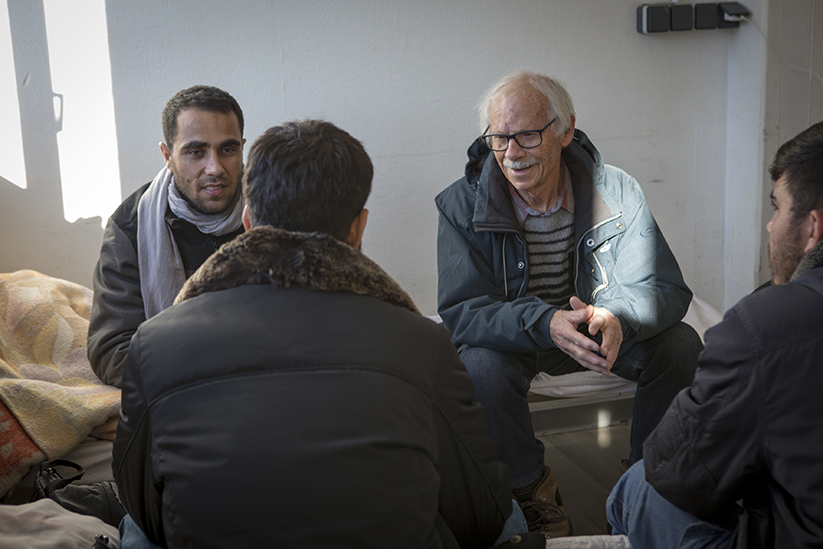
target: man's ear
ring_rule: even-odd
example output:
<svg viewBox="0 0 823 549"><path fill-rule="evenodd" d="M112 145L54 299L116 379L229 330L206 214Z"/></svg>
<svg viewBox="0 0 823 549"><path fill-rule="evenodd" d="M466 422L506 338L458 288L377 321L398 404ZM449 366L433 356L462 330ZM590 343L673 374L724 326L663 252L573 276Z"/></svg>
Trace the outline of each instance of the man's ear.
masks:
<svg viewBox="0 0 823 549"><path fill-rule="evenodd" d="M170 169L170 165L171 151L167 145L163 142L159 142L160 150L166 164L166 167Z"/></svg>
<svg viewBox="0 0 823 549"><path fill-rule="evenodd" d="M562 135L561 142L562 147L568 146L571 142L574 136L575 120L575 116L572 112L570 115L570 122L569 127L566 132Z"/></svg>
<svg viewBox="0 0 823 549"><path fill-rule="evenodd" d="M355 218L352 222L345 242L355 249L359 249L361 244L363 234L366 226L368 214L368 210L364 208Z"/></svg>
<svg viewBox="0 0 823 549"><path fill-rule="evenodd" d="M823 239L823 211L814 209L809 212L809 213L804 224L806 225L806 229L802 235L806 240L804 247L804 253L808 253L815 245Z"/></svg>
<svg viewBox="0 0 823 549"><path fill-rule="evenodd" d="M243 209L242 216L242 222L245 229L247 232L251 227L251 223L249 215L249 209L247 204L246 204Z"/></svg>

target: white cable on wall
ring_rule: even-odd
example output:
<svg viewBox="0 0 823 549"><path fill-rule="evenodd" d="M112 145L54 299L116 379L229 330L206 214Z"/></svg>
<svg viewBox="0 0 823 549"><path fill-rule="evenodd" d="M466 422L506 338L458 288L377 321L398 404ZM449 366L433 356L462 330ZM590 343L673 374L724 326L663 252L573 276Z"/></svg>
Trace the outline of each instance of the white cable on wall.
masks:
<svg viewBox="0 0 823 549"><path fill-rule="evenodd" d="M823 84L823 78L816 72L812 69L807 69L793 65L785 58L779 48L771 41L767 35L759 25L749 18L745 16L740 16L740 18L752 24L763 36L766 40L768 45L773 49L783 63L788 67L813 76L817 78Z"/></svg>

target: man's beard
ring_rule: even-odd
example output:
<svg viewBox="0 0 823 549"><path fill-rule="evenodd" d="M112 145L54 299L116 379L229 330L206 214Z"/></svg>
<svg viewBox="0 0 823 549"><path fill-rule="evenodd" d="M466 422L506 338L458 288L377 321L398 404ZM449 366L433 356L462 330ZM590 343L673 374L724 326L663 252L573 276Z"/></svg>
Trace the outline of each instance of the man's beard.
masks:
<svg viewBox="0 0 823 549"><path fill-rule="evenodd" d="M784 235L784 242L778 242L777 250L773 249L770 242L768 248L770 268L772 272L772 284L776 285L787 283L790 279L795 270L805 255L800 242L800 235L798 231L797 233L790 235Z"/></svg>
<svg viewBox="0 0 823 549"><path fill-rule="evenodd" d="M205 215L219 215L229 210L234 207L241 193L242 169L238 179L238 183L235 188L235 192L225 206L216 211L213 208L215 203L207 200L195 200L186 194L179 183L181 179L172 165L171 171L174 177L173 182L176 188L177 192L193 210ZM189 180L183 179L188 187L192 184Z"/></svg>

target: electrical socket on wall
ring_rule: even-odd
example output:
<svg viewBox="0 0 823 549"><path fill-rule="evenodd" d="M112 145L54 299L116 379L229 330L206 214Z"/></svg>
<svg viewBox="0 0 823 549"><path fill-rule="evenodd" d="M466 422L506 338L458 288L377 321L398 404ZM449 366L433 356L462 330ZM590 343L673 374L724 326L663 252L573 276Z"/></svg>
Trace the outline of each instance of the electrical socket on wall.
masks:
<svg viewBox="0 0 823 549"><path fill-rule="evenodd" d="M637 7L637 32L644 34L667 32L670 30L670 9L668 4L645 4Z"/></svg>
<svg viewBox="0 0 823 549"><path fill-rule="evenodd" d="M724 2L720 3L700 3L695 5L674 3L643 4L637 7L636 20L637 32L643 34L651 34L698 29L737 28L741 20L750 14L749 9L737 2Z"/></svg>

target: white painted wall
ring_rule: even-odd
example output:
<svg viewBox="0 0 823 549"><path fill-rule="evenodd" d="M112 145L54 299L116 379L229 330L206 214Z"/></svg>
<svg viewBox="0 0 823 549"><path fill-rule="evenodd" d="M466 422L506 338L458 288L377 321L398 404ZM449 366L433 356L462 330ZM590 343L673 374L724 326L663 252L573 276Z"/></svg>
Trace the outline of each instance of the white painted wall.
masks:
<svg viewBox="0 0 823 549"><path fill-rule="evenodd" d="M506 2L484 0L320 1L243 0L238 2L145 0L106 3L116 134L99 137L118 141L120 179L105 183L119 188L123 197L152 178L160 166L160 115L166 101L179 89L203 82L231 91L245 111L249 143L270 126L295 117L320 117L333 121L363 141L376 166L364 250L406 288L426 315L436 312L435 195L461 175L469 142L478 134L474 105L484 89L505 72L522 67L552 74L565 82L575 102L579 129L585 130L607 160L637 177L692 289L720 310L753 288L761 275L762 223L763 165L773 156L764 141L765 126L803 109L818 121L823 113L822 87L807 76L807 98L788 100L777 114L767 108L775 64L760 33L745 22L738 30L693 31L662 36L645 36L635 33L636 0L529 0ZM28 267L89 285L101 235L99 218L68 223L63 218L51 96L48 59L41 30L42 6L32 0L7 0L15 48L15 61L28 180L25 191L0 178L0 273ZM785 18L801 5L821 29L822 5L814 0L743 0L764 26L775 12ZM822 64L812 33L792 42L801 57ZM90 142L85 149L90 178L94 178L99 143ZM799 84L782 80L778 92L796 91ZM77 78L83 78L83 59L77 59ZM746 201L737 200L739 189L747 190Z"/></svg>
<svg viewBox="0 0 823 549"><path fill-rule="evenodd" d="M766 53L766 95L764 137L764 161L763 170L766 183L763 187L762 202L764 211L761 244L759 281L767 281L770 277L767 248L768 240L765 225L772 213L769 197L772 187L767 171L779 147L805 128L823 119L823 40L823 2L819 0L770 0L765 31L769 38Z"/></svg>
<svg viewBox="0 0 823 549"><path fill-rule="evenodd" d="M763 142L766 89L765 59L766 41L751 24L746 23L744 28L737 31L735 39L730 42L728 57L728 107L726 115L727 132L726 149L727 160L725 172L725 246L724 251L725 283L722 309L727 309L758 285L761 246L759 236L763 225L762 194L765 180L763 176L764 150ZM748 7L753 10L752 20L756 22L762 18L762 8L760 0L749 0Z"/></svg>

